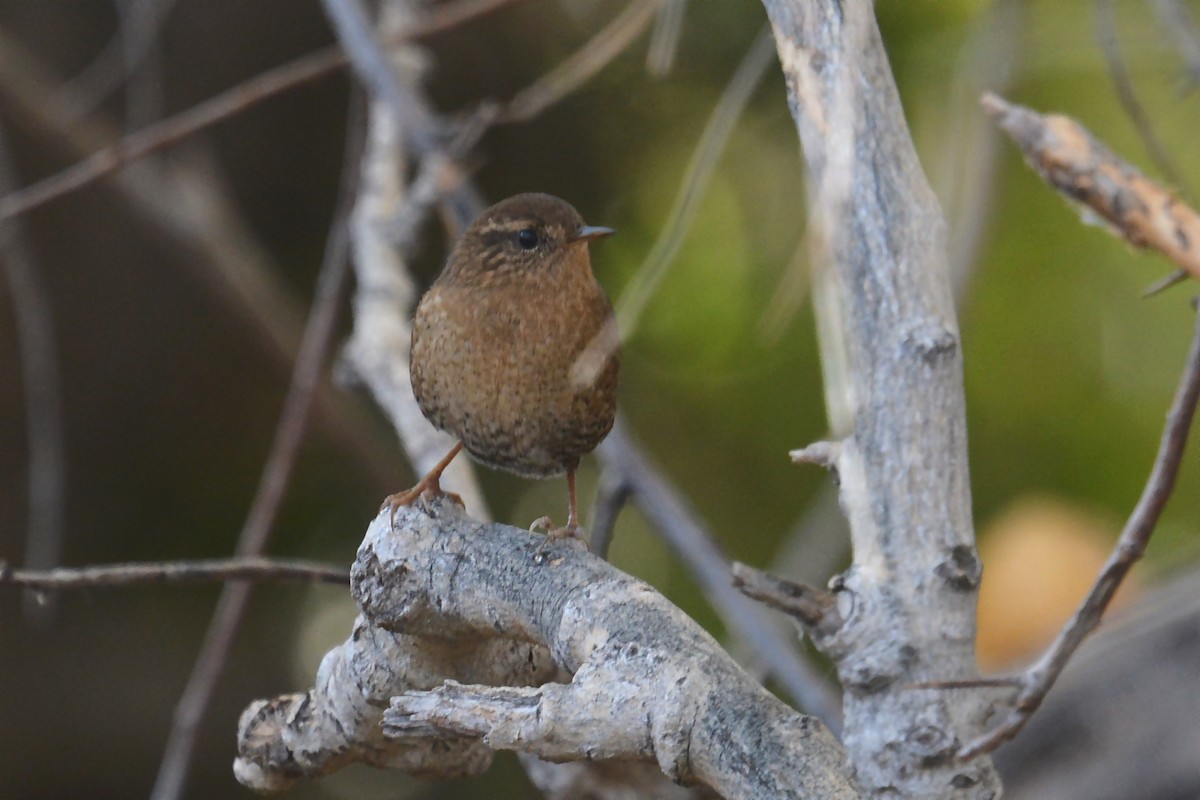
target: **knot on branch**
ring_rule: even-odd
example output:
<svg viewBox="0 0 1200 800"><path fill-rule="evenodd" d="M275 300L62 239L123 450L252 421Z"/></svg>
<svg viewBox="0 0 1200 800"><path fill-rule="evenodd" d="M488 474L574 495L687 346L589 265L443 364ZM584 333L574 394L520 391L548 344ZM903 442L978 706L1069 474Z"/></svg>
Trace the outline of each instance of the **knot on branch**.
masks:
<svg viewBox="0 0 1200 800"><path fill-rule="evenodd" d="M951 547L945 559L935 569L936 574L946 581L947 585L958 591L973 591L978 587L982 574L982 564L974 547L967 544L960 544Z"/></svg>
<svg viewBox="0 0 1200 800"><path fill-rule="evenodd" d="M954 331L942 322L932 319L922 319L911 326L902 334L901 345L905 351L916 355L921 361L932 364L956 353L958 348L958 338Z"/></svg>

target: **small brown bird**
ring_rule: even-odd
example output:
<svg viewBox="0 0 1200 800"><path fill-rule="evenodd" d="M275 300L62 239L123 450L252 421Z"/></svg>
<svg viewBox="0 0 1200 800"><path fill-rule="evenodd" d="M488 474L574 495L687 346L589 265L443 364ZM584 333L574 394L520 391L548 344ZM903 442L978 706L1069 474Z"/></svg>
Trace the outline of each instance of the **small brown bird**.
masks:
<svg viewBox="0 0 1200 800"><path fill-rule="evenodd" d="M443 271L419 303L413 325L410 371L414 394L424 415L438 428L458 437L459 443L411 490L388 497L384 504L392 509L412 503L424 493L441 494L439 476L463 447L480 463L535 479L567 474L569 501L567 527L550 532L555 535L577 535L579 530L574 473L582 456L592 451L610 431L615 418L619 360L615 322L610 302L591 271L587 242L614 233L610 228L585 226L579 213L567 202L547 194L518 194L491 207L469 226L449 257Z"/></svg>

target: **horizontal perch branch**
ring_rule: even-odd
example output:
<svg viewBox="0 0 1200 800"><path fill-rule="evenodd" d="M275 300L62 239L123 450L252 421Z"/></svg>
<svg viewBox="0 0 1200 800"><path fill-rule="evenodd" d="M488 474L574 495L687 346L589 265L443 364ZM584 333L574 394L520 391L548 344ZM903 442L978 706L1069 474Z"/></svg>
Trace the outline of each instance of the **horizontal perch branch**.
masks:
<svg viewBox="0 0 1200 800"><path fill-rule="evenodd" d="M629 760L654 762L676 782L707 785L727 798L857 798L847 775L842 748L819 721L788 708L744 673L708 634L645 583L621 572L570 540L552 541L517 528L478 523L445 498L424 509L402 509L390 531L385 513L374 519L352 569L352 588L362 611L351 638L325 656L313 690L253 704L243 715L236 772L245 785L258 789L280 788L298 776L322 774L352 761L396 765L429 775L478 770L493 749L514 749L555 761ZM521 655L484 675L477 652L486 647ZM573 676L570 683L550 683L546 655ZM411 680L413 663L431 665L431 650L441 674L421 670L419 680ZM445 749L452 754L440 765L431 756ZM379 700L391 697L391 710L382 715Z"/></svg>

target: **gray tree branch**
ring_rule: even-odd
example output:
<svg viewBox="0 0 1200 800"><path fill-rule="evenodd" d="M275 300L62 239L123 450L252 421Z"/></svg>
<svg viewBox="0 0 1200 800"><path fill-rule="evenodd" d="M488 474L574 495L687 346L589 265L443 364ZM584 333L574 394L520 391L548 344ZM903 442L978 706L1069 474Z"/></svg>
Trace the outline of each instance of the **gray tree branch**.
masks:
<svg viewBox="0 0 1200 800"><path fill-rule="evenodd" d="M915 154L870 2L792 2L765 0L809 172L814 258L834 299L831 319L822 324L823 354L832 354L840 368L826 388L832 418L845 414L849 434L838 446L821 449L840 478L840 502L850 522L854 561L837 586L844 624L833 633L814 631L815 641L835 662L845 690L844 739L863 791L901 797L996 797L1000 784L989 761L957 762L955 750L977 731L989 709L983 691L928 691L913 684L951 676L974 677L975 602L980 566L973 542L961 355L948 271L945 223Z"/></svg>
<svg viewBox="0 0 1200 800"><path fill-rule="evenodd" d="M745 674L706 632L648 585L623 573L569 540L551 541L518 528L477 522L444 498L423 509L402 509L392 530L385 512L372 522L352 570L352 590L363 612L350 639L325 657L314 690L254 704L243 714L235 772L252 789L276 789L303 775L319 775L355 760L448 776L481 768L492 749L513 749L554 760L638 761L655 763L677 783L706 785L728 798L855 798L841 747L821 722L793 711ZM543 643L556 663L574 676L569 684L547 683L549 664L538 659L534 642ZM454 653L455 657L433 663L434 670L463 683L441 682L429 668L431 646L435 654ZM380 729L380 698L393 697ZM463 658L488 649L489 659Z"/></svg>

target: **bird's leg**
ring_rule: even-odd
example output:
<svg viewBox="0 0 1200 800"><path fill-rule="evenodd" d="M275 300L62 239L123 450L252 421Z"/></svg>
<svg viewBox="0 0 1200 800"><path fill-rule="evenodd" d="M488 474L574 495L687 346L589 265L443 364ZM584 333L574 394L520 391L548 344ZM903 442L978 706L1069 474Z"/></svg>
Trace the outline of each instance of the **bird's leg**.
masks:
<svg viewBox="0 0 1200 800"><path fill-rule="evenodd" d="M575 538L587 544L586 534L579 524L577 506L576 493L575 474L578 463L577 461L567 466L567 476L569 504L567 525L560 528L554 527L549 517L544 517L534 522L530 529L545 528L548 539Z"/></svg>
<svg viewBox="0 0 1200 800"><path fill-rule="evenodd" d="M461 497L456 494L443 491L440 486L440 477L463 447L462 442L458 442L439 463L432 468L415 486L406 491L390 495L385 500L380 509L389 508L391 513L391 523L394 527L394 516L399 507L410 505L425 494L433 497L446 496L461 506L465 506Z"/></svg>

